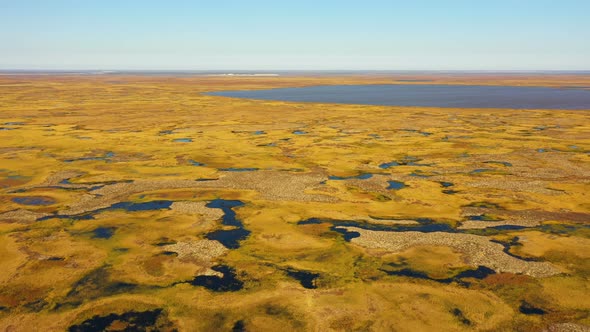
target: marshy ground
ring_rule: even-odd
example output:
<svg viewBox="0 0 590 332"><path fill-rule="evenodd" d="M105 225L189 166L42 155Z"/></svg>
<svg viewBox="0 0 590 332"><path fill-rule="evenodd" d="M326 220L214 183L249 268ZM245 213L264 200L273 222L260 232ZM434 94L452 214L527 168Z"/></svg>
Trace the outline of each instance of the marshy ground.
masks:
<svg viewBox="0 0 590 332"><path fill-rule="evenodd" d="M98 75L44 76L0 76L0 331L29 331L37 329L62 331L131 330L189 331L193 330L436 331L587 331L590 321L590 112L580 111L435 108L294 103L229 98L203 95L209 91L290 87L324 84L475 84L549 86L554 87L590 86L590 77L581 75L495 75L258 77L148 76Z"/></svg>

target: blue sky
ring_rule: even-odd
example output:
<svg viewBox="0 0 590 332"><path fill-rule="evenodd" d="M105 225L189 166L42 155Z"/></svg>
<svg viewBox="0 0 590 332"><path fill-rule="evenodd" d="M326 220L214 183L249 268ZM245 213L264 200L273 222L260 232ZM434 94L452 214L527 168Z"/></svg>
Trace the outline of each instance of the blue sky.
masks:
<svg viewBox="0 0 590 332"><path fill-rule="evenodd" d="M105 0L86 1L66 0L0 0L0 69L212 69L300 69L473 70L590 70L590 0L430 0L298 1L226 0L195 1Z"/></svg>

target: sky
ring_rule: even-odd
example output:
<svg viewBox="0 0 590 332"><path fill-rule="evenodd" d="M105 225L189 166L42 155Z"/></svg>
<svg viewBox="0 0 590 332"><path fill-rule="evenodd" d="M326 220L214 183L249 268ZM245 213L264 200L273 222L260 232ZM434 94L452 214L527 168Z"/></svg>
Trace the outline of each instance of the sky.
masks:
<svg viewBox="0 0 590 332"><path fill-rule="evenodd" d="M77 70L81 69L118 70L419 70L590 70L590 0L349 0L211 0L207 1L153 0L0 0L0 69Z"/></svg>

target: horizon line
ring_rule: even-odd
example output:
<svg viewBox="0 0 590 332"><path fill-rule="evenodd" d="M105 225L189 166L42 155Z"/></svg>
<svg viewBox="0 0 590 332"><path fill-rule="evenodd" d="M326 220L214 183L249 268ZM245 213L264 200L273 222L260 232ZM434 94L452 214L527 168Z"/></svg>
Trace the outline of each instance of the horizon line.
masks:
<svg viewBox="0 0 590 332"><path fill-rule="evenodd" d="M250 73L257 72L261 73L316 72L352 72L396 73L413 72L430 73L453 72L495 73L539 73L560 72L581 73L585 72L590 73L590 69L279 69L281 68L273 69L203 69L113 69L91 68L69 69L53 69L37 68L33 69L23 68L0 68L0 73L9 73L13 72L18 73L85 73L95 72L102 73L119 73L123 72L142 73L164 73L168 72L173 73L223 73L227 74L238 73Z"/></svg>

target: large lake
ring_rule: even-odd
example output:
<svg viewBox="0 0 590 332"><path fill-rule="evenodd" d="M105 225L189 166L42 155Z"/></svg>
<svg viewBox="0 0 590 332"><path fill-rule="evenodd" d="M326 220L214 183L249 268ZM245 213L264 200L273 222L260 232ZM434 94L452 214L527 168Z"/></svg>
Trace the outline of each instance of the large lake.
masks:
<svg viewBox="0 0 590 332"><path fill-rule="evenodd" d="M581 110L590 110L590 89L510 86L449 85L419 84L388 84L386 85L345 85L315 86L296 88L285 88L262 90L234 91L221 91L209 93L208 95L280 101L330 103L405 106L470 108L548 109Z"/></svg>

